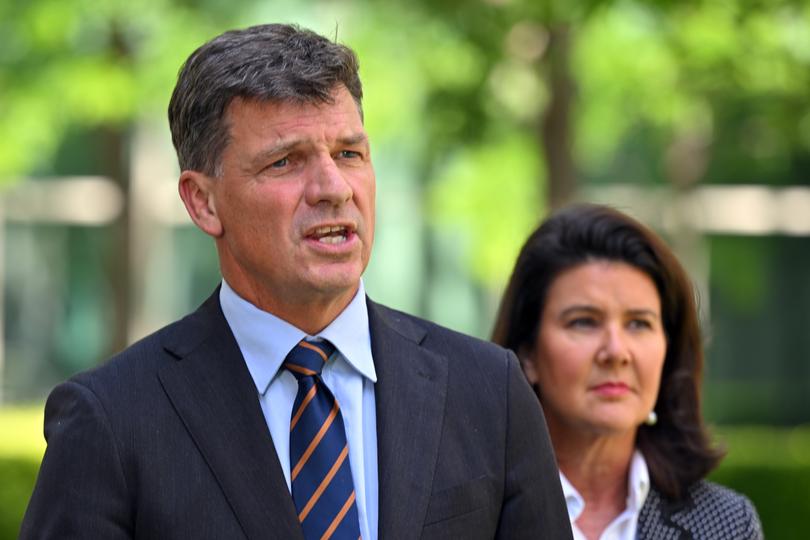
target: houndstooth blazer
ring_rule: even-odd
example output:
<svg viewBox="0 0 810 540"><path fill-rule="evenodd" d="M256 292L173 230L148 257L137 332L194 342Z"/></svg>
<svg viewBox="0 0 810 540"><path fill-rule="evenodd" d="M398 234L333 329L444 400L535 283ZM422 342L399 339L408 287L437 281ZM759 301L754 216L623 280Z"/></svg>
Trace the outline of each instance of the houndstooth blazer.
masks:
<svg viewBox="0 0 810 540"><path fill-rule="evenodd" d="M684 501L672 502L652 487L640 512L637 530L637 539L642 540L762 540L763 534L759 518L753 505L746 497L729 489L707 481L701 481L693 486Z"/></svg>

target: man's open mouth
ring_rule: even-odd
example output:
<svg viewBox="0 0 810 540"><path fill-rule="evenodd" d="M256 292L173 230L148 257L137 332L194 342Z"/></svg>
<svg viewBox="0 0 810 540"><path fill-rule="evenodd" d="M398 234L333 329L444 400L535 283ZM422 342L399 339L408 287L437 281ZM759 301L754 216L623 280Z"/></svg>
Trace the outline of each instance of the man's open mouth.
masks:
<svg viewBox="0 0 810 540"><path fill-rule="evenodd" d="M320 227L315 230L311 236L313 238L319 242L327 244L338 244L346 241L350 232L346 226L326 226L324 227Z"/></svg>

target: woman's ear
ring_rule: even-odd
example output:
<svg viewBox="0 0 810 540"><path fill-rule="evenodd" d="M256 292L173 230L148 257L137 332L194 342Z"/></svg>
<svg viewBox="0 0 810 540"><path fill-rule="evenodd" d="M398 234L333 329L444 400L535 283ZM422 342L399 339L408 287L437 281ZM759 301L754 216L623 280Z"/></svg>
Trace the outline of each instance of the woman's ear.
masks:
<svg viewBox="0 0 810 540"><path fill-rule="evenodd" d="M181 173L178 186L179 193L189 215L196 226L209 235L215 238L221 237L224 231L223 227L216 210L214 190L216 179L197 171L186 170Z"/></svg>
<svg viewBox="0 0 810 540"><path fill-rule="evenodd" d="M519 358L522 370L528 381L536 390L538 381L536 366L536 360L534 351L524 346L518 353L518 358Z"/></svg>

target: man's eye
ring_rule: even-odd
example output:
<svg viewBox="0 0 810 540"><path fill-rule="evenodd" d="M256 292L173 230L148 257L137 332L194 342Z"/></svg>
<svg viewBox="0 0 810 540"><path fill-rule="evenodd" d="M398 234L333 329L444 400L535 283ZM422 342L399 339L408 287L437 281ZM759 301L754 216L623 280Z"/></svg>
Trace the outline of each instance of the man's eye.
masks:
<svg viewBox="0 0 810 540"><path fill-rule="evenodd" d="M339 153L339 157L346 159L352 159L360 157L360 153L355 151L349 150L344 150Z"/></svg>
<svg viewBox="0 0 810 540"><path fill-rule="evenodd" d="M288 165L290 160L286 157L284 157L274 162L269 165L269 168L276 168L274 169L282 168Z"/></svg>

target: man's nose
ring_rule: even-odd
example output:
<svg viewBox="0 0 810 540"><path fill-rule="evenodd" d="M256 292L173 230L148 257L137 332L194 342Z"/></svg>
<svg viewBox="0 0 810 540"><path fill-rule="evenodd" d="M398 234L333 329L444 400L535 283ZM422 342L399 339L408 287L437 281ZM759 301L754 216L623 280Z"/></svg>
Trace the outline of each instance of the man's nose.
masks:
<svg viewBox="0 0 810 540"><path fill-rule="evenodd" d="M308 181L306 198L308 203L314 206L325 201L331 205L337 206L347 202L353 197L353 191L343 172L333 156L329 155L318 156L312 166L311 175Z"/></svg>

